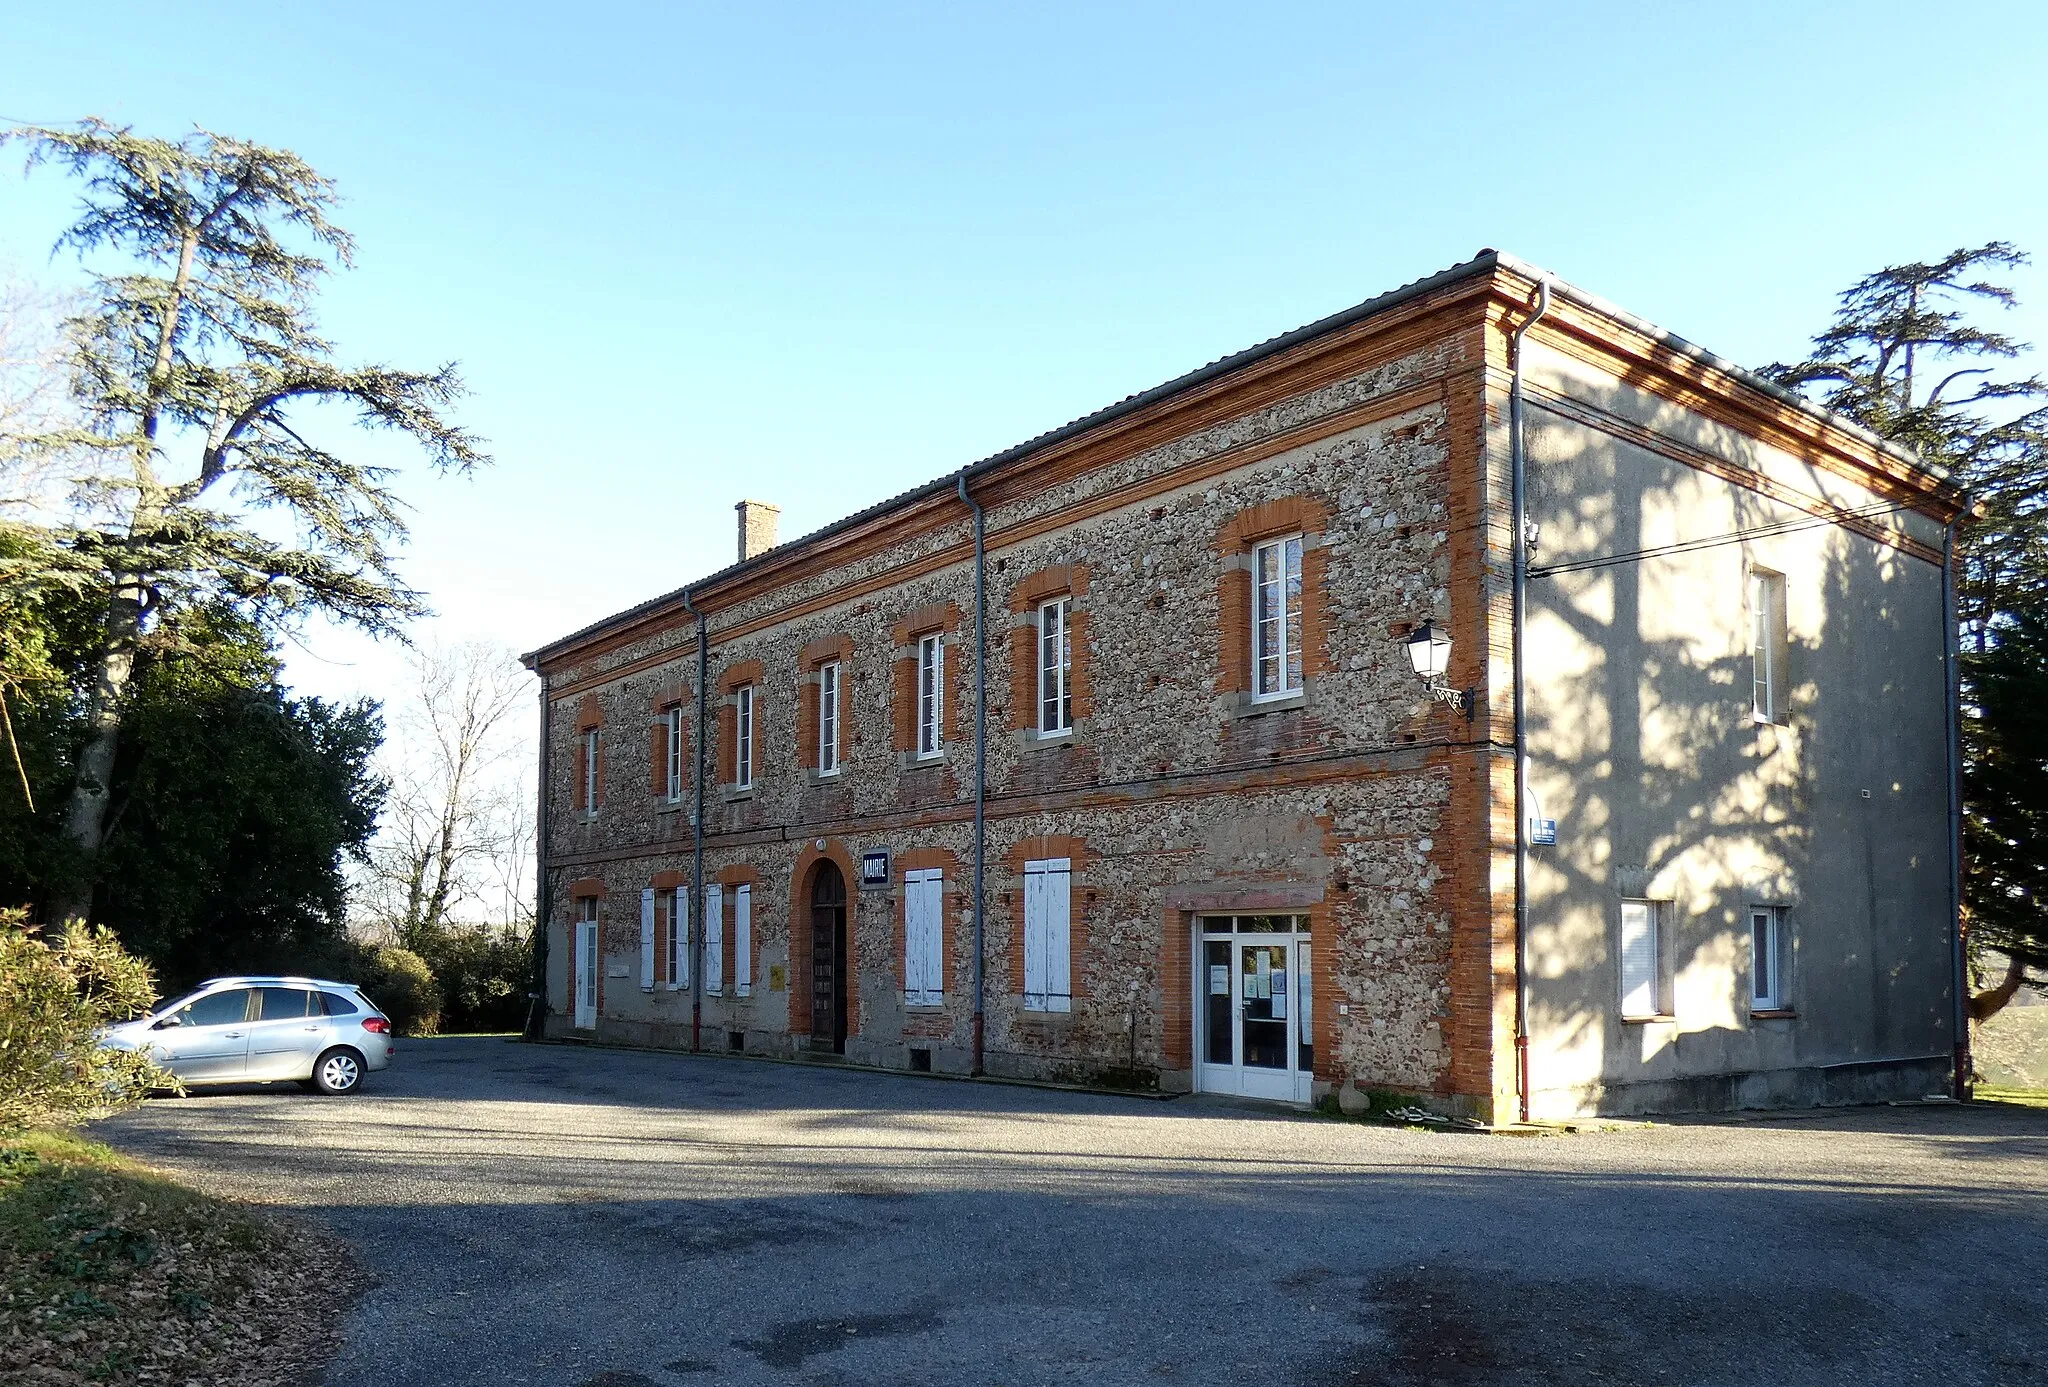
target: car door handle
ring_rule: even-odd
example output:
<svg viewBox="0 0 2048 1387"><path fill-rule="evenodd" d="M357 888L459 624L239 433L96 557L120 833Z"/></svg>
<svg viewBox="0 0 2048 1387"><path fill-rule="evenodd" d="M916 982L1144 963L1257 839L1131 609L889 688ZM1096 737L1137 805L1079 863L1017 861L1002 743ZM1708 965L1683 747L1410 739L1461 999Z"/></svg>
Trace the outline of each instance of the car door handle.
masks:
<svg viewBox="0 0 2048 1387"><path fill-rule="evenodd" d="M243 1033L239 1031L229 1031L224 1033L224 1038L242 1038Z"/></svg>
<svg viewBox="0 0 2048 1387"><path fill-rule="evenodd" d="M307 1032L314 1032L320 1029L319 1024L307 1024L302 1029Z"/></svg>

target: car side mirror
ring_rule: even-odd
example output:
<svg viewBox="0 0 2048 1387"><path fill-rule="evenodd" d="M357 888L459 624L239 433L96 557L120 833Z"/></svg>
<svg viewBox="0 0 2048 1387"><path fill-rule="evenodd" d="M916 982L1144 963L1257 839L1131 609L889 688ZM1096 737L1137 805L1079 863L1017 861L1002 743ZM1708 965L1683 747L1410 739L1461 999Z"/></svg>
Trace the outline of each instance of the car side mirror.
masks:
<svg viewBox="0 0 2048 1387"><path fill-rule="evenodd" d="M184 1023L178 1015L173 1014L155 1023L152 1029L163 1029L179 1027Z"/></svg>

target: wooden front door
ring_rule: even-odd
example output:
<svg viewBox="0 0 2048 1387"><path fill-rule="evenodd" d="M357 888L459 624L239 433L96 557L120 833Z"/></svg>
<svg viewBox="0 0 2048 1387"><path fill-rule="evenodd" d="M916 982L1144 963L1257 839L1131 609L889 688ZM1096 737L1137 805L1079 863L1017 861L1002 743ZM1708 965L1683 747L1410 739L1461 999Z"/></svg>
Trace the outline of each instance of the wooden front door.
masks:
<svg viewBox="0 0 2048 1387"><path fill-rule="evenodd" d="M845 980L847 969L846 883L835 863L820 862L813 879L811 911L811 966L812 1008L811 1045L814 1050L844 1054L848 1029Z"/></svg>

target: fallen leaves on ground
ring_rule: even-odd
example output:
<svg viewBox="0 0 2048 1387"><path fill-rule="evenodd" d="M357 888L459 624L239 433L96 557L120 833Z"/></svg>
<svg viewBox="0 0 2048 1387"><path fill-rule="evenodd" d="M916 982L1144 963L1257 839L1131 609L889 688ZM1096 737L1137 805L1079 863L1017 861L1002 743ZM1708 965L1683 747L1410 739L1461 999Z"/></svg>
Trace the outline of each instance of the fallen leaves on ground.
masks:
<svg viewBox="0 0 2048 1387"><path fill-rule="evenodd" d="M290 1387L318 1380L319 1370L338 1348L341 1315L364 1281L351 1251L328 1231L199 1193L95 1144L55 1133L0 1138L0 1382L45 1387L134 1384L152 1387Z"/></svg>

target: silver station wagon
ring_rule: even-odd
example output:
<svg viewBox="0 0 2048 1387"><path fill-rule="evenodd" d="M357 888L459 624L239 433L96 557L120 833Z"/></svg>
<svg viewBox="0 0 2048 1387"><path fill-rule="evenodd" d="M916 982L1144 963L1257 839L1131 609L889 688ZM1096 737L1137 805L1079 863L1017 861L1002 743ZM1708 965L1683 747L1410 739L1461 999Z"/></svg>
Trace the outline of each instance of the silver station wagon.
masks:
<svg viewBox="0 0 2048 1387"><path fill-rule="evenodd" d="M108 1028L101 1044L118 1049L145 1049L187 1085L296 1080L310 1090L337 1096L357 1090L366 1072L385 1069L395 1052L389 1019L353 984L300 977L232 977L212 980L145 1016Z"/></svg>

